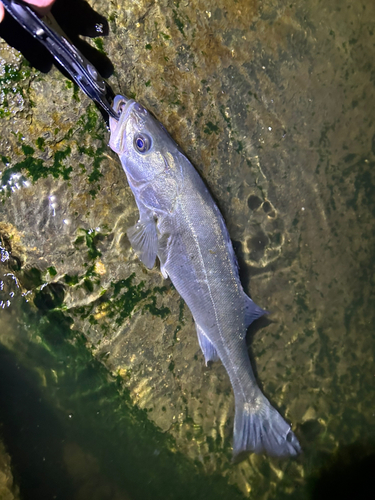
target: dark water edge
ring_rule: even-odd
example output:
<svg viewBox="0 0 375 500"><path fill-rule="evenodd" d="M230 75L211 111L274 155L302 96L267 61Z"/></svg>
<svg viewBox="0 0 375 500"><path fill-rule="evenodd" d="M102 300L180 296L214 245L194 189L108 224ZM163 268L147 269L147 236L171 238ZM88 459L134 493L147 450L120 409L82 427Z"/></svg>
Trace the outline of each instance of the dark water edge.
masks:
<svg viewBox="0 0 375 500"><path fill-rule="evenodd" d="M19 356L0 343L0 434L11 457L15 479L24 500L85 498L111 499L239 499L245 496L234 486L230 486L222 475L204 473L202 465L188 460L182 453L170 451L173 446L172 438L163 433L147 419L147 412L132 405L129 395L119 380L112 379L103 365L90 354L83 336L71 329L71 320L60 311L36 312L30 304L19 301L12 305L20 306L18 327ZM375 464L375 438L373 429L367 428L368 433L361 441L342 447L334 454L318 451L315 455L310 452L299 459L310 473L303 484L296 484L292 476L285 475L272 497L279 499L291 499L373 498L373 472ZM313 447L319 431L313 422L300 429L306 448ZM39 344L25 341L24 325L28 325L41 340Z"/></svg>
<svg viewBox="0 0 375 500"><path fill-rule="evenodd" d="M171 451L171 438L159 431L147 418L147 412L132 405L127 391L122 389L120 382L112 379L102 364L93 358L87 347L83 336L71 330L71 322L61 311L53 311L47 314L36 313L24 302L21 314L24 320L42 340L42 345L23 345L23 362L27 358L27 366L23 365L15 353L0 345L0 409L1 435L12 458L15 477L20 487L22 499L64 499L73 498L79 484L91 470L85 470L82 478L70 477L64 454L64 446L73 443L81 448L84 462L91 462L83 455L88 453L97 464L91 472L98 488L103 488L101 494L91 491L85 496L79 498L98 498L129 498L136 499L243 498L237 487L228 485L222 475L204 475L198 463L194 464L180 453ZM30 366L41 367L43 384L40 375Z"/></svg>
<svg viewBox="0 0 375 500"><path fill-rule="evenodd" d="M15 354L0 345L0 419L1 423L0 434L12 459L13 472L16 483L20 485L23 498L67 498L73 495L73 487L64 466L62 454L62 448L66 435L58 419L43 397L38 378L35 373L27 369L19 363Z"/></svg>

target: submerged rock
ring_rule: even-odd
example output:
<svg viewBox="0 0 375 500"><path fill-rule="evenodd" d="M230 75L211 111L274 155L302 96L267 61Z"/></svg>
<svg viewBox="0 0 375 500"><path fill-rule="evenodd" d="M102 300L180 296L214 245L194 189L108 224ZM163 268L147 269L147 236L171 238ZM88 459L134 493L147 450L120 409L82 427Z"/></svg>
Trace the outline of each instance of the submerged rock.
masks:
<svg viewBox="0 0 375 500"><path fill-rule="evenodd" d="M0 439L0 496L1 500L17 500L21 497L19 495L19 490L17 486L14 481L11 464L11 460L9 456L6 452L5 447Z"/></svg>

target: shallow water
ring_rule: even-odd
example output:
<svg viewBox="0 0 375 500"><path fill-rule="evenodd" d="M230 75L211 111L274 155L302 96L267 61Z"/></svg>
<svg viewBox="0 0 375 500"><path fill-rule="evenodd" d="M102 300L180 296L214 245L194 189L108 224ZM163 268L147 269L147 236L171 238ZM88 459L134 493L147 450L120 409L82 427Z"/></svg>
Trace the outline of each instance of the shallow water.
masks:
<svg viewBox="0 0 375 500"><path fill-rule="evenodd" d="M49 59L34 51L33 67L4 41L0 45L0 124L1 182L0 231L2 279L0 321L0 433L10 456L22 498L203 498L325 498L332 487L340 496L359 490L374 462L374 281L375 149L374 98L375 7L372 2L269 1L122 2L104 1L75 2L77 22L57 4L56 16L74 42L78 33L95 34L95 26L108 23L108 37L86 38L81 48L108 78L114 90L137 98L160 119L200 171L224 216L238 256L244 289L271 314L248 330L249 349L264 393L291 423L304 451L297 460L282 460L252 455L240 464L231 465L233 398L228 378L220 362L205 368L190 313L170 283L164 280L157 268L147 272L132 252L124 231L138 218L135 204L116 156L107 148L108 133L99 112L56 68L48 69ZM12 26L2 25L0 34L11 43ZM28 42L19 43L29 61Z"/></svg>

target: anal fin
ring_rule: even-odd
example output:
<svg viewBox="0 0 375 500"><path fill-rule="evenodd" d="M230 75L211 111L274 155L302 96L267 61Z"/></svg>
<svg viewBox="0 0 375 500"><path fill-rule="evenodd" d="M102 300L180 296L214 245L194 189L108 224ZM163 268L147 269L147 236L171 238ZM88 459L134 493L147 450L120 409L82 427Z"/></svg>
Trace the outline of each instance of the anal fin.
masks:
<svg viewBox="0 0 375 500"><path fill-rule="evenodd" d="M196 327L198 338L199 344L203 353L205 358L205 363L207 367L208 362L213 361L218 361L219 357L215 347L207 337L202 328L197 324L196 323Z"/></svg>
<svg viewBox="0 0 375 500"><path fill-rule="evenodd" d="M245 320L245 324L246 328L254 321L260 317L268 313L269 312L265 310L261 308L261 307L254 303L252 299L244 293L244 300Z"/></svg>

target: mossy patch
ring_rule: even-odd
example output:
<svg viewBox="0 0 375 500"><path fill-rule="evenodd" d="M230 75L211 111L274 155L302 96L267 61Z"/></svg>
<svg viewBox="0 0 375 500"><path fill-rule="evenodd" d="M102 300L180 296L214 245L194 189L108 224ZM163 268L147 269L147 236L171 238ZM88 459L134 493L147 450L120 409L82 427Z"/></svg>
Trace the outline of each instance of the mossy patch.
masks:
<svg viewBox="0 0 375 500"><path fill-rule="evenodd" d="M7 64L5 64L2 70L2 74L0 77L0 86L1 90L0 101L0 118L4 118L11 115L11 111L9 108L8 96L12 94L14 95L19 94L26 99L26 92L23 87L23 82L30 77L31 73L29 63L25 60L23 60L19 67Z"/></svg>
<svg viewBox="0 0 375 500"><path fill-rule="evenodd" d="M94 260L102 255L100 251L97 247L98 242L104 239L106 235L94 229L87 230L79 227L78 231L79 237L78 235L75 241L75 245L80 245L85 242L88 249L87 255L90 260Z"/></svg>
<svg viewBox="0 0 375 500"><path fill-rule="evenodd" d="M207 134L210 135L214 133L217 135L219 134L219 129L218 125L213 123L214 122L208 121L210 122L207 122L203 131Z"/></svg>
<svg viewBox="0 0 375 500"><path fill-rule="evenodd" d="M68 180L72 171L72 166L67 166L66 161L69 157L71 153L70 145L64 149L55 152L53 156L53 161L52 165L47 165L42 158L35 156L35 149L29 145L22 144L21 148L26 158L9 168L6 168L1 178L1 182L3 186L6 185L13 175L20 173L25 173L34 183L41 178L45 178L51 175L55 178L61 177L65 180ZM8 164L7 158L3 157L2 160L4 164Z"/></svg>
<svg viewBox="0 0 375 500"><path fill-rule="evenodd" d="M181 33L181 34L185 36L184 29L184 24L180 17L178 13L174 8L173 11L173 20L178 29Z"/></svg>
<svg viewBox="0 0 375 500"><path fill-rule="evenodd" d="M102 38L98 37L96 38L94 38L93 41L96 47L100 53L105 54L106 54L105 50L104 49L104 43Z"/></svg>

